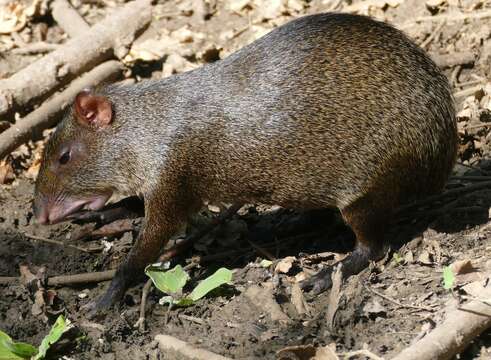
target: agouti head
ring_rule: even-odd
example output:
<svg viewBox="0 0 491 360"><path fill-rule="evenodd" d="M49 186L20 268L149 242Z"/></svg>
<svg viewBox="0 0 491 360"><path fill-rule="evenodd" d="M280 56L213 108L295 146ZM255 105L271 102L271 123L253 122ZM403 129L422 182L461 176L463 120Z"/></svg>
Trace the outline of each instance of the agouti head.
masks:
<svg viewBox="0 0 491 360"><path fill-rule="evenodd" d="M108 98L94 94L89 90L85 90L78 94L70 111L54 132L46 146L41 167L35 187L34 214L40 224L56 223L65 219L83 208L94 210L101 209L112 194L114 189L108 173L111 168L112 154L101 151L106 145L114 130L112 125L114 116L112 105Z"/></svg>

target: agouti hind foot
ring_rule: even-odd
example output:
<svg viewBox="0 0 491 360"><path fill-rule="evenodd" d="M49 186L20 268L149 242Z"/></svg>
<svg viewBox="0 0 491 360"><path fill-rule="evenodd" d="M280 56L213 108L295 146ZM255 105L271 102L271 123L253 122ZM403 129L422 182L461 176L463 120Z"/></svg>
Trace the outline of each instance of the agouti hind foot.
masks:
<svg viewBox="0 0 491 360"><path fill-rule="evenodd" d="M341 271L343 280L353 275L357 274L366 268L371 260L373 259L369 250L362 247L357 247L351 254L341 261ZM332 281L331 277L336 265L333 265L321 270L309 278L301 282L300 286L305 291L310 291L315 295L319 294L331 288L332 286Z"/></svg>
<svg viewBox="0 0 491 360"><path fill-rule="evenodd" d="M341 211L344 220L351 228L355 234L357 243L355 250L349 255L341 261L341 268L343 280L358 273L366 268L370 261L377 261L383 258L387 248L384 238L386 226L389 222L392 216L394 204L386 200L382 193L373 192L362 197ZM321 271L305 281L300 285L303 289L308 290L312 289L313 293L317 294L329 289L332 285L331 275L334 267L330 267Z"/></svg>

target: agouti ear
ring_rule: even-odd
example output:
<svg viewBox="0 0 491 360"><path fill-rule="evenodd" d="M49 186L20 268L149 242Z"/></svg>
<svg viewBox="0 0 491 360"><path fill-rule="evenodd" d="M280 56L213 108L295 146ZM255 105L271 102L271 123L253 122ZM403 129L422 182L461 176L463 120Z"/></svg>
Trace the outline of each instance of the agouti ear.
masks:
<svg viewBox="0 0 491 360"><path fill-rule="evenodd" d="M83 125L99 128L107 127L112 122L113 118L112 104L106 97L94 95L88 90L84 90L76 96L74 105L75 111L75 116L79 123Z"/></svg>

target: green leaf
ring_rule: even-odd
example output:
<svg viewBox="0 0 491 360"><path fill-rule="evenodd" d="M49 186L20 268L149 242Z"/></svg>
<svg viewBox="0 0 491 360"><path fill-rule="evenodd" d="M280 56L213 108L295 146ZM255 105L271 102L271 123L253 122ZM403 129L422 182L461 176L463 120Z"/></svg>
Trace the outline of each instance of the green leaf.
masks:
<svg viewBox="0 0 491 360"><path fill-rule="evenodd" d="M45 357L48 350L51 346L61 338L62 334L70 328L70 323L65 321L63 315L60 315L55 322L50 330L49 335L45 336L40 345L38 354L34 358L34 360L42 359Z"/></svg>
<svg viewBox="0 0 491 360"><path fill-rule="evenodd" d="M230 283L232 279L232 272L228 269L224 268L220 268L212 275L205 279L201 281L187 298L191 299L193 302L205 296L206 294L225 283Z"/></svg>
<svg viewBox="0 0 491 360"><path fill-rule="evenodd" d="M455 276L452 270L449 266L446 266L445 268L444 266L443 273L444 289L448 289L447 290L452 288L455 281Z"/></svg>
<svg viewBox="0 0 491 360"><path fill-rule="evenodd" d="M396 265L398 265L404 261L404 258L400 256L396 251L393 255L393 259Z"/></svg>
<svg viewBox="0 0 491 360"><path fill-rule="evenodd" d="M269 260L265 259L264 259L260 262L260 266L264 268L267 268L271 266L273 262Z"/></svg>
<svg viewBox="0 0 491 360"><path fill-rule="evenodd" d="M9 360L28 359L37 354L37 349L31 345L26 343L18 342L13 342L11 338L4 332L0 331L0 360Z"/></svg>
<svg viewBox="0 0 491 360"><path fill-rule="evenodd" d="M149 265L145 270L146 275L150 277L155 286L161 291L168 294L172 294L180 292L188 280L190 276L184 271L180 265L175 266L172 270L165 271L160 267L152 265Z"/></svg>

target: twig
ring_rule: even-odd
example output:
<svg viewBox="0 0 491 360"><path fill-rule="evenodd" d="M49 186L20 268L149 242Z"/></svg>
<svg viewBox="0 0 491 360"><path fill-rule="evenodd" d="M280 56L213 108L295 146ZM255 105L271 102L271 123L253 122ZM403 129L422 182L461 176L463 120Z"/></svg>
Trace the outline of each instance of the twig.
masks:
<svg viewBox="0 0 491 360"><path fill-rule="evenodd" d="M476 300L463 305L447 313L445 321L439 325L432 331L420 340L414 343L392 359L395 360L414 360L451 359L457 354L462 352L468 345L472 341L487 329L491 327L491 306L487 305L480 301ZM484 288L482 296L486 298L491 298L491 293L490 289Z"/></svg>
<svg viewBox="0 0 491 360"><path fill-rule="evenodd" d="M18 55L25 55L32 54L45 53L53 51L59 48L60 46L59 44L55 44L43 42L36 42L34 43L30 43L25 45L20 48L16 48L11 50L12 53Z"/></svg>
<svg viewBox="0 0 491 360"><path fill-rule="evenodd" d="M53 18L68 36L72 38L83 35L89 31L90 27L84 19L80 15L72 6L67 0L54 0L50 5Z"/></svg>
<svg viewBox="0 0 491 360"><path fill-rule="evenodd" d="M480 79L476 79L463 82L458 83L457 82L455 86L458 87L464 87L477 84L481 84L482 85L485 81L485 79L483 78L478 78Z"/></svg>
<svg viewBox="0 0 491 360"><path fill-rule="evenodd" d="M465 127L464 130L469 130L481 128L486 127L491 127L491 123L482 123L480 124L474 125Z"/></svg>
<svg viewBox="0 0 491 360"><path fill-rule="evenodd" d="M445 54L444 55L438 54L430 54L430 56L435 63L442 69L456 66L461 65L473 64L475 61L475 57L474 53L470 52L455 52L457 53Z"/></svg>
<svg viewBox="0 0 491 360"><path fill-rule="evenodd" d="M107 270L109 271L86 273L70 275L66 275L54 276L47 279L48 286L73 285L79 284L94 283L106 281L110 280L114 277L116 270ZM19 277L0 277L0 285L7 285L19 281Z"/></svg>
<svg viewBox="0 0 491 360"><path fill-rule="evenodd" d="M424 16L418 17L398 27L403 30L419 24L421 22L425 22L444 21L449 22L462 20L475 19L480 19L484 18L491 17L491 10L486 11L465 13L459 13L455 14L449 13L430 16Z"/></svg>
<svg viewBox="0 0 491 360"><path fill-rule="evenodd" d="M428 38L423 41L420 45L421 48L426 49L429 44L440 34L442 29L446 22L444 20L440 22L440 23L428 37Z"/></svg>
<svg viewBox="0 0 491 360"><path fill-rule="evenodd" d="M472 95L478 91L483 88L483 85L478 85L462 90L458 91L453 94L455 99L465 98L466 97Z"/></svg>
<svg viewBox="0 0 491 360"><path fill-rule="evenodd" d="M92 283L96 283L111 280L114 276L117 270L107 270L109 271L96 272L79 274L55 276L48 278L48 286L72 285L81 284Z"/></svg>
<svg viewBox="0 0 491 360"><path fill-rule="evenodd" d="M0 80L0 118L12 117L15 111L23 110L40 100L45 99L74 78L95 65L109 59L115 55L122 58L127 54L128 47L132 42L136 33L146 26L151 21L151 0L137 0L127 4L115 13L110 15L89 29L84 35L71 39L56 50L29 65L7 79Z"/></svg>
<svg viewBox="0 0 491 360"><path fill-rule="evenodd" d="M413 305L409 305L403 304L396 300L379 292L368 286L362 282L361 282L363 287L374 294L398 306L402 308L407 308L422 311L434 312L434 310L426 307L422 307Z"/></svg>
<svg viewBox="0 0 491 360"><path fill-rule="evenodd" d="M54 126L59 120L65 109L78 92L87 87L99 84L99 83L113 79L121 74L122 70L122 65L116 61L109 61L98 66L78 79L74 80L64 91L54 96L28 115L0 134L0 159L6 156L12 151L22 144L30 140L34 134L41 134L44 129Z"/></svg>
<svg viewBox="0 0 491 360"><path fill-rule="evenodd" d="M88 250L87 249L70 244L66 244L60 241L50 239L43 237L25 233L23 235L28 238L35 240L41 241L47 243L57 245L62 247L66 247L80 251L87 253L88 253L92 252Z"/></svg>

